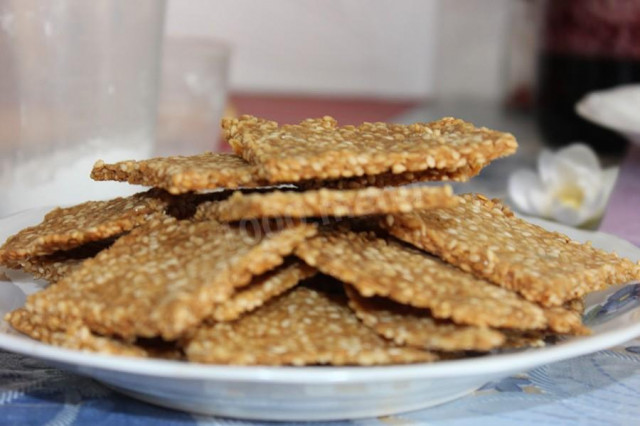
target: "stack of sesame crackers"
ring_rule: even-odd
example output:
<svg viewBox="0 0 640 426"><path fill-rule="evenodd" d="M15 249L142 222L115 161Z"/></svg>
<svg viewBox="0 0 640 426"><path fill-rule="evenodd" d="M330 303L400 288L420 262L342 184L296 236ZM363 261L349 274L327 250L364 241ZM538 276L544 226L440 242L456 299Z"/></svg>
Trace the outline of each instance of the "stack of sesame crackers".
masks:
<svg viewBox="0 0 640 426"><path fill-rule="evenodd" d="M173 157L106 164L98 160L90 176L96 180L117 180L153 187L137 195L52 210L41 223L11 236L0 249L0 265L23 270L51 283L43 290L29 296L24 307L7 314L6 320L16 329L40 341L69 348L140 357L155 357L219 364L266 365L371 365L436 361L508 348L541 345L551 336L589 334L581 319L584 294L640 277L639 265L520 220L503 203L475 194L456 196L448 186L405 185L423 181L466 181L493 160L513 153L518 146L512 136L451 118L408 126L378 123L339 127L333 118L308 119L297 125L284 125L250 116L223 120L224 135L236 154L207 153L190 157Z"/></svg>

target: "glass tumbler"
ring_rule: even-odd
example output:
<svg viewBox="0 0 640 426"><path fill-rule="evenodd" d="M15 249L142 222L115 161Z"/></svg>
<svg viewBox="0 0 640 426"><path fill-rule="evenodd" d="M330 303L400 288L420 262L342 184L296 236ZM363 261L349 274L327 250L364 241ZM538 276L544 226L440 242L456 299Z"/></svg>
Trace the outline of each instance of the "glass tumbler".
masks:
<svg viewBox="0 0 640 426"><path fill-rule="evenodd" d="M227 84L230 50L225 43L217 40L191 37L168 37L164 42L159 102L156 154L161 156L174 155L191 155L209 151L218 151L221 134L220 124L226 104Z"/></svg>
<svg viewBox="0 0 640 426"><path fill-rule="evenodd" d="M0 0L0 146L0 217L27 208L45 205L66 205L92 199L103 199L140 190L127 184L110 182L93 182L88 175L95 160L114 161L146 158L152 153L155 134L158 77L165 8L165 0L55 0Z"/></svg>

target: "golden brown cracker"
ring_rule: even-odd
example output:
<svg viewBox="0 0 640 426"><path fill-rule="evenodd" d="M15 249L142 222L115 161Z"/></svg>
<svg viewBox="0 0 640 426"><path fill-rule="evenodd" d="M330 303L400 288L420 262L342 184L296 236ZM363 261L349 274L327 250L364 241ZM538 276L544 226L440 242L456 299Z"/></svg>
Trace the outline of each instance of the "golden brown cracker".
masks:
<svg viewBox="0 0 640 426"><path fill-rule="evenodd" d="M474 166L468 165L460 168L451 170L447 169L430 169L414 172L405 172L396 174L392 172L388 172L375 175L365 175L348 178L343 178L331 180L322 180L312 179L296 182L295 185L300 188L309 189L319 189L323 188L338 189L354 189L370 187L377 187L400 186L419 182L442 181L447 181L464 182L475 176L482 170L483 166L478 165Z"/></svg>
<svg viewBox="0 0 640 426"><path fill-rule="evenodd" d="M263 186L268 183L257 175L257 169L238 156L232 154L207 152L199 155L187 156L161 157L138 161L130 160L107 165L102 161L96 162L91 173L91 178L100 181L112 180L117 181L125 181L129 183L162 188L173 194L179 194L194 191L199 191L220 188L234 188Z"/></svg>
<svg viewBox="0 0 640 426"><path fill-rule="evenodd" d="M79 321L72 321L68 319L62 321L58 318L50 315L34 313L22 308L6 314L5 319L12 327L34 339L50 344L71 349L94 351L108 354L139 357L145 357L149 354L143 348L120 339L100 336L96 335Z"/></svg>
<svg viewBox="0 0 640 426"><path fill-rule="evenodd" d="M206 153L187 157L164 157L137 161L131 160L110 164L99 161L94 165L91 176L96 181L124 181L134 184L162 188L173 194L182 194L191 192L225 188L251 188L267 186L276 183L286 184L291 181L287 179L274 180L270 183L258 176L258 169L237 155L223 153ZM396 186L423 181L464 181L476 175L483 167L467 165L456 169L431 169L414 172L395 173L389 172L376 175L368 175L328 180L309 179L295 182L299 187L310 189L328 188L343 189L354 189L372 186L378 187Z"/></svg>
<svg viewBox="0 0 640 426"><path fill-rule="evenodd" d="M169 359L182 359L183 355L181 349L177 347L175 343L143 339L132 342L117 338L97 335L77 319L63 318L35 313L22 308L6 314L5 319L12 327L34 339L53 345L71 349L96 352L113 355L140 357L149 357Z"/></svg>
<svg viewBox="0 0 640 426"><path fill-rule="evenodd" d="M295 259L290 261L274 270L253 278L252 282L244 287L237 289L235 293L226 301L216 305L210 318L216 321L231 321L236 319L246 312L250 312L261 306L269 300L283 293L296 285L301 281L314 275L316 270L301 262Z"/></svg>
<svg viewBox="0 0 640 426"><path fill-rule="evenodd" d="M219 364L264 365L298 365L321 364L344 365L367 365L432 361L437 359L436 355L417 349L398 347L379 336L360 322L348 307L343 297L336 295L329 295L306 287L298 287L234 322L221 322L199 328L193 337L185 344L185 352L190 361Z"/></svg>
<svg viewBox="0 0 640 426"><path fill-rule="evenodd" d="M457 200L449 186L433 187L422 186L380 189L371 187L363 189L345 190L334 190L326 189L303 191L275 191L266 193L244 194L238 191L224 201L207 203L202 207L205 211L204 216L224 221L235 221L267 217L293 217L297 218L335 216L359 216L388 213L407 212L415 210L453 206Z"/></svg>
<svg viewBox="0 0 640 426"><path fill-rule="evenodd" d="M549 330L556 333L574 335L586 335L590 334L589 328L584 325L582 321L582 313L574 309L561 306L557 306L553 307L548 307L544 308L545 315L547 319Z"/></svg>
<svg viewBox="0 0 640 426"><path fill-rule="evenodd" d="M407 345L429 350L454 351L466 350L487 351L501 346L505 341L505 335L499 331L485 327L463 326L444 320L437 320L432 317L428 310L416 308L394 302L388 299L377 297L365 298L347 284L345 288L349 299L349 305L361 321L380 335L400 345Z"/></svg>
<svg viewBox="0 0 640 426"><path fill-rule="evenodd" d="M34 257L25 259L12 265L11 268L21 270L31 275L35 278L44 280L51 284L55 283L63 277L78 268L85 259L77 258L69 258L59 257L54 254L51 255Z"/></svg>
<svg viewBox="0 0 640 426"><path fill-rule="evenodd" d="M30 257L46 255L62 250L68 250L90 242L104 240L126 232L146 222L152 214L163 212L167 202L158 196L158 191L152 190L124 198L118 198L106 201L91 201L67 208L57 208L46 214L43 221L38 225L26 228L9 238L0 249L0 264L4 264Z"/></svg>
<svg viewBox="0 0 640 426"><path fill-rule="evenodd" d="M330 117L303 120L300 124L279 126L276 122L245 115L240 118L223 119L223 132L236 153L258 168L261 175L271 182L294 182L311 179L327 180L385 173L417 172L429 169L454 171L467 167L473 170L484 167L492 160L515 152L517 144L512 135L474 126L459 119L445 118L434 122L405 125L381 123L364 123L359 126L338 126L336 120Z"/></svg>
<svg viewBox="0 0 640 426"><path fill-rule="evenodd" d="M108 249L83 263L81 267L51 287L30 296L26 305L31 311L66 317L78 318L93 331L105 335L116 335L124 338L161 336L166 340L173 340L212 314L215 304L226 301L236 288L248 284L254 276L262 274L278 266L300 241L315 233L315 226L308 224L301 224L261 233L254 229L249 231L212 221L204 222L177 221L172 218L161 218L153 221L120 238Z"/></svg>
<svg viewBox="0 0 640 426"><path fill-rule="evenodd" d="M623 283L640 276L640 268L628 260L575 241L560 233L550 232L516 217L510 210L497 200L490 200L480 195L465 194L457 207L389 216L384 223L392 235L440 257L446 261L506 288L517 291L529 300L548 306L557 306L590 292L602 289L611 284Z"/></svg>
<svg viewBox="0 0 640 426"><path fill-rule="evenodd" d="M504 330L504 334L506 335L507 339L505 343L501 349L505 349L505 350L526 348L543 347L547 345L547 340L555 335L547 331L524 331Z"/></svg>
<svg viewBox="0 0 640 426"><path fill-rule="evenodd" d="M430 309L433 316L442 319L450 319L459 324L500 328L539 329L546 328L547 322L541 308L512 292L475 277L447 264L436 258L395 241L381 239L370 233L359 233L328 229L299 245L294 253L308 264L353 286L365 297L383 296L403 304Z"/></svg>
<svg viewBox="0 0 640 426"><path fill-rule="evenodd" d="M585 309L585 302L583 298L577 298L568 301L564 303L563 307L566 309L573 311L581 315L584 313Z"/></svg>
<svg viewBox="0 0 640 426"><path fill-rule="evenodd" d="M84 260L95 256L97 253L111 245L115 239L109 239L105 240L90 242L78 247L68 250L58 251L48 255L30 257L14 262L9 265L12 269L19 269L30 274L36 278L45 280L50 283L54 283L80 266Z"/></svg>

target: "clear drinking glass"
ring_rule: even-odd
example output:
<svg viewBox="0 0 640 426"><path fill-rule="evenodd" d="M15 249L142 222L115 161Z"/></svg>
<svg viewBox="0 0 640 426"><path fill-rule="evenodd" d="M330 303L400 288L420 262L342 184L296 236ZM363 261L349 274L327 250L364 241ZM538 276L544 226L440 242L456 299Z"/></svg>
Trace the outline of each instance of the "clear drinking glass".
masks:
<svg viewBox="0 0 640 426"><path fill-rule="evenodd" d="M171 37L164 40L161 82L161 88L158 113L158 128L156 154L161 156L172 155L189 155L218 150L221 133L220 122L224 112L226 102L229 59L229 49L225 43L217 40L188 37Z"/></svg>
<svg viewBox="0 0 640 426"><path fill-rule="evenodd" d="M158 76L165 7L165 0L0 0L0 124L0 216L39 205L60 205L124 194L138 189L122 183L94 182L89 178L91 167L96 160L114 161L146 158L152 153L155 130Z"/></svg>

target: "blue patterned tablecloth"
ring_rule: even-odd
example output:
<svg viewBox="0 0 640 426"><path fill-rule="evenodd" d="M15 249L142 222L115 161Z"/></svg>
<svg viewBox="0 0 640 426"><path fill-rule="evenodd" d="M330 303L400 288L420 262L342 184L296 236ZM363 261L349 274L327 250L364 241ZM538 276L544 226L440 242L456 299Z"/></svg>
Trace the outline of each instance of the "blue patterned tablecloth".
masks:
<svg viewBox="0 0 640 426"><path fill-rule="evenodd" d="M567 361L551 364L489 384L467 396L449 403L419 411L381 418L353 421L314 423L324 425L447 425L470 424L504 425L587 424L609 424L632 425L640 424L640 339L619 347ZM161 408L123 396L93 380L59 370L32 358L0 351L0 425L144 425L148 424L169 425L252 425L264 423L199 416Z"/></svg>

